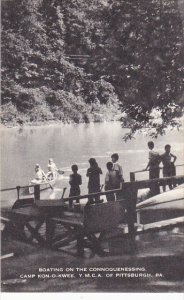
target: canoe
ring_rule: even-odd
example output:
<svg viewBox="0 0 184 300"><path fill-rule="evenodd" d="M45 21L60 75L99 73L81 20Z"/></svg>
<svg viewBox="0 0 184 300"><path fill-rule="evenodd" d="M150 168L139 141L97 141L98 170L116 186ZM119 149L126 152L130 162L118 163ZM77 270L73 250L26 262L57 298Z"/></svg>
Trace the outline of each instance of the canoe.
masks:
<svg viewBox="0 0 184 300"><path fill-rule="evenodd" d="M138 203L136 207L139 215L140 221L143 224L160 221L174 218L184 216L184 185L181 185L174 189L163 193L152 197L139 203Z"/></svg>
<svg viewBox="0 0 184 300"><path fill-rule="evenodd" d="M38 185L39 183L40 187L40 191L41 191L51 188L51 186L54 186L57 178L58 177L58 173L56 172L55 171L54 176L51 180L51 178L47 176L49 174L46 174L46 178L42 179L44 180L39 180L35 179L31 180L29 184L30 185L29 190L29 194L34 194L34 185Z"/></svg>

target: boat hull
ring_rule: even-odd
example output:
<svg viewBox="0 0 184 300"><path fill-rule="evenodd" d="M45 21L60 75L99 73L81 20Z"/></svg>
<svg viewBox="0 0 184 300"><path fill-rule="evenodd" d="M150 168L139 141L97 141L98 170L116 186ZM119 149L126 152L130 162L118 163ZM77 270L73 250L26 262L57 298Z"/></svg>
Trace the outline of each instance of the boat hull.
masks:
<svg viewBox="0 0 184 300"><path fill-rule="evenodd" d="M40 191L42 191L52 188L50 187L55 185L55 181L51 182L47 183L48 182L35 183L31 182L30 185L29 190L29 194L34 194L34 188L33 184L37 185L38 183L40 186Z"/></svg>
<svg viewBox="0 0 184 300"><path fill-rule="evenodd" d="M137 207L138 217L141 224L145 224L159 221L184 216L184 189L182 186L181 188L177 187L177 188L150 198L138 204L137 203Z"/></svg>
<svg viewBox="0 0 184 300"><path fill-rule="evenodd" d="M34 185L38 185L39 183L40 187L40 191L46 190L54 186L57 178L58 177L57 172L51 180L48 176L48 178L43 180L37 180L33 179L29 184L30 185L29 190L29 194L34 194Z"/></svg>

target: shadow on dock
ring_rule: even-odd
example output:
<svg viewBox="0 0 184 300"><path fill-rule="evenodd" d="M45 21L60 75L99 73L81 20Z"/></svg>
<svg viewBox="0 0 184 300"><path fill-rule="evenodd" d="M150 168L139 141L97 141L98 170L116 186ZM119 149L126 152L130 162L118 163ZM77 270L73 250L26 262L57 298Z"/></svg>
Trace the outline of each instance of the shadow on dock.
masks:
<svg viewBox="0 0 184 300"><path fill-rule="evenodd" d="M9 240L4 241L2 248L2 254L8 251L14 253L13 257L2 260L2 291L7 292L107 292L183 292L184 274L183 275L184 256L183 252L184 246L184 227L175 227L169 230L162 230L158 232L150 232L137 236L132 249L132 240L120 237L102 241L104 248L110 252L110 256L104 257L100 257L97 255L91 255L88 249L85 249L85 254L83 258L76 257L74 252L72 253L72 247L75 248L75 244L71 245L60 251L55 251L37 246L29 245L22 242ZM60 277L64 274L73 274L74 277ZM81 279L78 274L82 274ZM80 267L81 271L76 270ZM33 275L33 278L27 277ZM71 270L70 272L65 270Z"/></svg>

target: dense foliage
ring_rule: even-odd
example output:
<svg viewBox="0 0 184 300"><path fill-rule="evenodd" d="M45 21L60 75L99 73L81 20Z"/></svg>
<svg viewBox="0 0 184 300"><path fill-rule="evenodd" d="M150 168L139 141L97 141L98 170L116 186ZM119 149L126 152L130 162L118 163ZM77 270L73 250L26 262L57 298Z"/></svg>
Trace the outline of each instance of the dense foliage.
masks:
<svg viewBox="0 0 184 300"><path fill-rule="evenodd" d="M2 121L8 121L20 118L25 121L45 120L52 119L56 120L80 122L98 121L113 118L120 107L123 114L121 119L123 126L129 126L132 133L143 127L154 128L151 132L152 135L162 134L168 125L178 126L178 119L181 115L184 102L183 97L183 37L182 16L179 8L180 0L120 0L114 1L106 0L7 0L2 2L2 74L3 78L2 91ZM124 137L129 138L131 134Z"/></svg>

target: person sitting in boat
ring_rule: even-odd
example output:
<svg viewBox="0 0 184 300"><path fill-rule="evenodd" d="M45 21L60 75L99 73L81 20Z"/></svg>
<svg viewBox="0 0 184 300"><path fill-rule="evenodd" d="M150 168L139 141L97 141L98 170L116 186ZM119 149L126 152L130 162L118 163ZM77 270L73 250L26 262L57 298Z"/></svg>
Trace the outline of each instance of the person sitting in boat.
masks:
<svg viewBox="0 0 184 300"><path fill-rule="evenodd" d="M35 177L32 181L32 183L38 183L42 182L42 181L44 178L44 174L42 170L43 169L41 169L39 164L36 164L35 169Z"/></svg>
<svg viewBox="0 0 184 300"><path fill-rule="evenodd" d="M161 156L161 161L163 165L163 177L167 177L176 176L176 171L175 166L174 164L177 158L177 157L170 152L171 151L171 147L168 143L166 146L165 144L165 151ZM173 186L172 183L169 183L169 188L170 190L177 185L174 184ZM163 190L165 193L166 189L166 186L167 185L163 186Z"/></svg>
<svg viewBox="0 0 184 300"><path fill-rule="evenodd" d="M82 183L82 179L81 175L77 173L78 171L78 166L76 165L72 165L71 169L72 169L73 174L70 175L69 183L71 187L70 190L70 192L69 197L78 196L80 195L80 186ZM69 206L72 207L73 201L74 200L69 200ZM76 203L79 203L79 201L77 198Z"/></svg>
<svg viewBox="0 0 184 300"><path fill-rule="evenodd" d="M50 180L54 179L56 176L58 169L52 158L50 158L49 161L48 165L48 169L47 178Z"/></svg>

